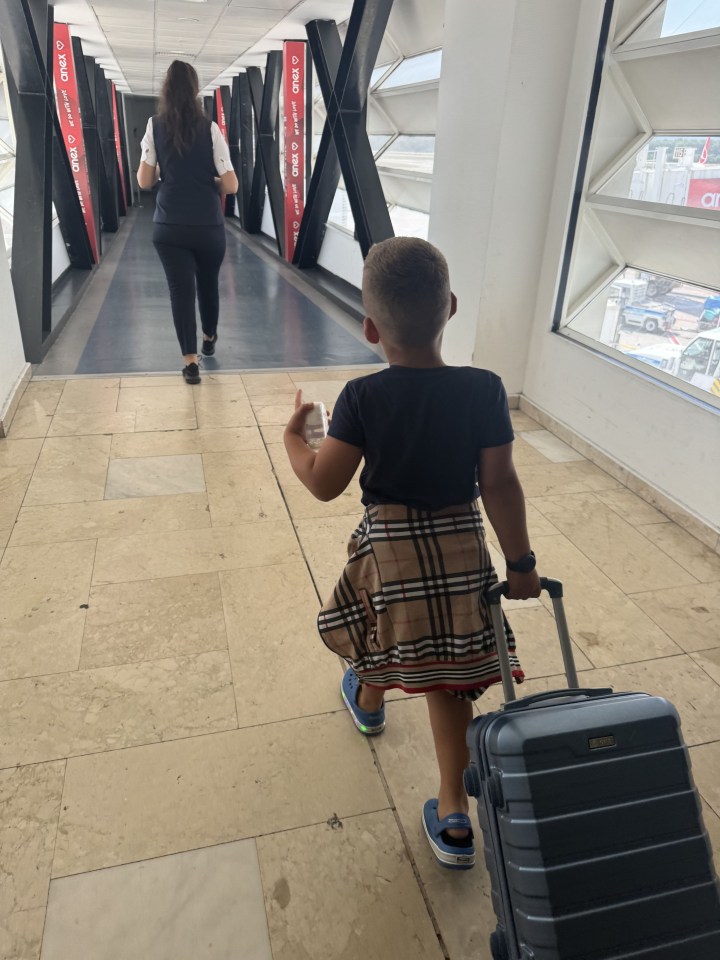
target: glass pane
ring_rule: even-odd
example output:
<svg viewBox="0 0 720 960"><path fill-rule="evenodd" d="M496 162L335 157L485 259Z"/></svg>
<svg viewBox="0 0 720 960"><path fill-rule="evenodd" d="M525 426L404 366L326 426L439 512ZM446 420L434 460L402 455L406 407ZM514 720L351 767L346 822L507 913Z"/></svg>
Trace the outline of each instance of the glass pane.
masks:
<svg viewBox="0 0 720 960"><path fill-rule="evenodd" d="M374 69L371 75L370 85L371 89L390 68L391 64L387 63L380 66L378 66Z"/></svg>
<svg viewBox="0 0 720 960"><path fill-rule="evenodd" d="M627 42L631 44L635 42L677 36L695 32L712 30L720 28L720 0L665 0L643 23L632 35Z"/></svg>
<svg viewBox="0 0 720 960"><path fill-rule="evenodd" d="M378 166L384 169L395 169L429 175L433 173L435 141L435 136L425 136L403 135L393 141L378 160Z"/></svg>
<svg viewBox="0 0 720 960"><path fill-rule="evenodd" d="M409 236L427 240L428 236L429 220L429 214L425 212L413 210L402 206L393 206L390 210L390 217L396 236Z"/></svg>
<svg viewBox="0 0 720 960"><path fill-rule="evenodd" d="M353 233L355 230L354 220L346 190L342 187L339 187L335 195L328 220L333 223L343 227Z"/></svg>
<svg viewBox="0 0 720 960"><path fill-rule="evenodd" d="M666 137L658 136L651 139L639 152L636 157L623 167L600 192L605 195L625 197L642 202L652 202L720 210L720 137Z"/></svg>
<svg viewBox="0 0 720 960"><path fill-rule="evenodd" d="M709 392L720 394L720 351L713 347L720 342L720 292L684 281L634 269L628 268L602 291L567 327L579 332L627 356Z"/></svg>
<svg viewBox="0 0 720 960"><path fill-rule="evenodd" d="M370 135L369 140L374 156L377 156L380 151L387 144L391 138L387 135Z"/></svg>
<svg viewBox="0 0 720 960"><path fill-rule="evenodd" d="M398 66L381 85L379 89L384 90L396 87L420 83L439 79L441 70L442 50L438 50L403 60Z"/></svg>
<svg viewBox="0 0 720 960"><path fill-rule="evenodd" d="M2 57L0 52L0 217L7 255L10 259L12 248L12 234L14 207L15 151L15 141L10 111L9 100L4 75Z"/></svg>

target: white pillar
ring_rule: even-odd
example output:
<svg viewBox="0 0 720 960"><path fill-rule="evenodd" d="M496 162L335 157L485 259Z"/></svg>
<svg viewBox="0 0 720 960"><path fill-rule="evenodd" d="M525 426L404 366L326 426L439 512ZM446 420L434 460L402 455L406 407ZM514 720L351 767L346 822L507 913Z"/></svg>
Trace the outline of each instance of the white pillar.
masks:
<svg viewBox="0 0 720 960"><path fill-rule="evenodd" d="M448 362L492 368L502 376L509 393L522 392L555 173L555 162L561 135L580 4L572 0L447 0L429 235L449 259L453 287L459 299L459 313L447 329L444 354Z"/></svg>

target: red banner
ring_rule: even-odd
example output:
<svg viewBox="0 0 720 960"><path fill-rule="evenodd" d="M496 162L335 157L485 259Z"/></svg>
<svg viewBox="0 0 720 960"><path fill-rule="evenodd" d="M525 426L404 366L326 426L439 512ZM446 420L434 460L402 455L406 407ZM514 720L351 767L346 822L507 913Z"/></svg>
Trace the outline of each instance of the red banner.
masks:
<svg viewBox="0 0 720 960"><path fill-rule="evenodd" d="M716 178L690 179L687 204L689 206L712 210L720 210L720 179Z"/></svg>
<svg viewBox="0 0 720 960"><path fill-rule="evenodd" d="M113 109L114 129L117 159L124 199L126 207L130 205L130 197L128 193L128 184L126 184L123 159L117 102L117 94L114 82L111 82L112 104Z"/></svg>
<svg viewBox="0 0 720 960"><path fill-rule="evenodd" d="M217 124L226 142L229 143L228 131L221 89L217 87L216 92L216 102Z"/></svg>
<svg viewBox="0 0 720 960"><path fill-rule="evenodd" d="M95 263L99 262L98 239L88 172L73 53L68 24L56 23L54 27L54 80L59 119L65 144Z"/></svg>
<svg viewBox="0 0 720 960"><path fill-rule="evenodd" d="M290 263L293 258L305 205L305 73L306 43L302 41L285 41L283 48L283 95L285 178L285 256Z"/></svg>

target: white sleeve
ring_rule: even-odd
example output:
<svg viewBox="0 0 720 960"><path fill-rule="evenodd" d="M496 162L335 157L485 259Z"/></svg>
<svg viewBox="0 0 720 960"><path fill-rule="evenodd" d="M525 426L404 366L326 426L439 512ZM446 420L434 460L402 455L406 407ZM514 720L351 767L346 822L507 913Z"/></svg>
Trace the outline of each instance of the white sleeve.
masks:
<svg viewBox="0 0 720 960"><path fill-rule="evenodd" d="M153 118L151 117L148 121L146 132L141 143L141 161L153 167L157 165L157 155L154 142L153 125Z"/></svg>
<svg viewBox="0 0 720 960"><path fill-rule="evenodd" d="M213 149L213 156L216 169L219 176L229 172L235 172L230 157L229 148L217 124L213 121L211 124L211 133Z"/></svg>

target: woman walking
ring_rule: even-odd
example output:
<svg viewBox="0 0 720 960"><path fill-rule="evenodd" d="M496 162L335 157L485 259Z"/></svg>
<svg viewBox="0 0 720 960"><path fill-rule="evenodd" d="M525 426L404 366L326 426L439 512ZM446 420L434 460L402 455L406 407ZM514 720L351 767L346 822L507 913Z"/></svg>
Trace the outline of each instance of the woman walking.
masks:
<svg viewBox="0 0 720 960"><path fill-rule="evenodd" d="M219 311L219 272L227 248L221 194L235 194L238 186L227 145L217 125L205 117L199 97L198 75L190 64L175 60L168 70L160 98L158 115L150 119L142 143L142 157L137 176L141 189L149 189L160 179L155 211L153 240L167 277L174 323L184 362L183 377L188 384L199 383L195 300L197 292L203 335L202 353L207 356L214 355Z"/></svg>

